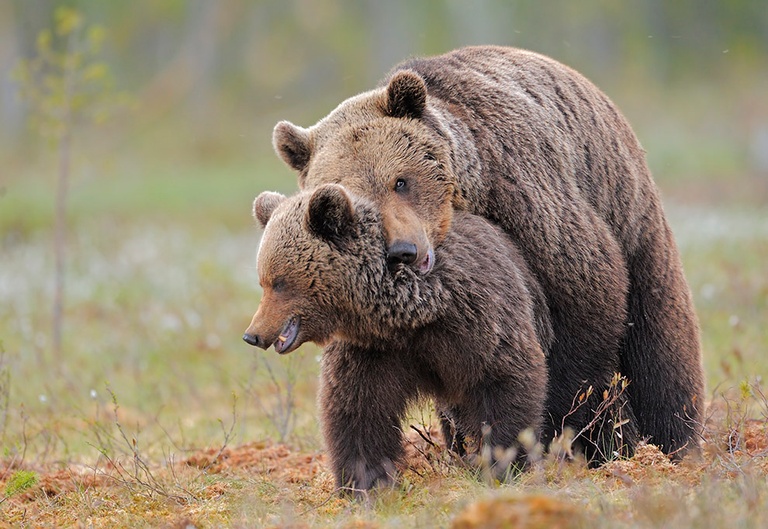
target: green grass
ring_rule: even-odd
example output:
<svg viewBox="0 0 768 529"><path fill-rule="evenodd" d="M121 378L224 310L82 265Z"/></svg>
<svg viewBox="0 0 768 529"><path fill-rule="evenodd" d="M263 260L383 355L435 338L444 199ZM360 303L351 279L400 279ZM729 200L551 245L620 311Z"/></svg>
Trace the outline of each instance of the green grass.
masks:
<svg viewBox="0 0 768 529"><path fill-rule="evenodd" d="M738 208L687 207L674 205L668 208L673 228L682 252L687 277L693 293L700 321L705 364L710 389L723 382L732 384L746 377L768 375L768 325L768 275L766 265L768 257L768 218L762 209Z"/></svg>
<svg viewBox="0 0 768 529"><path fill-rule="evenodd" d="M209 167L151 167L152 177L119 170L108 177L76 180L72 187L67 262L64 352L61 358L50 358L50 302L53 266L51 192L39 183L45 176L38 173L19 175L7 183L0 210L3 262L0 274L0 331L12 377L10 400L16 409L22 403L27 417L27 443L43 454L62 449L70 456L93 452L81 426L95 420L111 401L107 386L116 394L124 411L136 415L128 422L132 428L152 430L152 422L161 422L190 442L211 443L220 418L229 417L233 392L241 395L263 375L260 358L240 338L259 302L254 259L259 235L250 216L251 201L270 179L264 177L276 164L267 169L241 165ZM10 421L7 438L19 433L20 420ZM253 411L252 398L240 398L239 407ZM248 417L239 416L240 427L251 436ZM289 192L294 182L287 180L273 187ZM186 409L183 421L177 414Z"/></svg>
<svg viewBox="0 0 768 529"><path fill-rule="evenodd" d="M322 453L315 403L319 349L310 345L287 357L252 349L240 339L259 300L254 258L259 234L249 214L253 197L265 188L290 192L296 187L292 174L268 154L255 160L151 158L152 163L117 154L109 171L78 174L72 185L63 354L54 359L50 352L52 269L52 179L45 160L24 166L1 183L6 190L0 200L0 338L3 345L0 368L9 374L7 385L0 380L0 446L6 466L0 477L7 484L10 468L23 467L44 476L80 464L76 489L48 496L44 482L0 504L10 523L71 525L90 518L96 526L155 526L187 519L206 527L221 525L243 527L292 521L312 527L336 526L447 527L462 508L480 498L529 498L541 495L578 508L588 520L574 519L572 527L757 527L767 522L768 498L762 455L738 459L717 442L696 469L692 485L687 473L666 474L649 465L626 486L621 468L613 474L551 464L504 487L488 487L468 471L443 462L418 473L408 473L401 488L381 495L368 507L334 497L328 472L297 482L259 467L237 468L221 473L184 469L169 474L172 464L203 447L240 446L252 441L284 439L295 450L312 456ZM733 407L712 426L711 438L745 425L747 417L765 420L766 409L758 394L723 399L721 392L768 376L768 222L762 209L681 205L680 196L673 196L667 205L700 316L708 384L715 400ZM137 456L148 463L158 483L143 486L140 473L97 486L86 480L113 460L131 469ZM294 380L294 422L288 430L279 426L289 380ZM413 425L430 421L416 415Z"/></svg>
<svg viewBox="0 0 768 529"><path fill-rule="evenodd" d="M147 167L137 164L124 163L116 167L98 168L108 173L99 175L94 167L85 175L76 176L70 187L69 218L73 228L86 227L101 221L112 223L135 223L145 219L160 222L174 221L189 230L202 230L220 226L241 230L249 224L248 217L253 199L264 187L284 192L291 192L296 189L295 177L273 157L264 156L259 163L228 162L224 163L206 162L198 164L165 162ZM5 191L0 198L0 233L15 231L24 234L49 230L53 220L55 166L51 163L2 182Z"/></svg>

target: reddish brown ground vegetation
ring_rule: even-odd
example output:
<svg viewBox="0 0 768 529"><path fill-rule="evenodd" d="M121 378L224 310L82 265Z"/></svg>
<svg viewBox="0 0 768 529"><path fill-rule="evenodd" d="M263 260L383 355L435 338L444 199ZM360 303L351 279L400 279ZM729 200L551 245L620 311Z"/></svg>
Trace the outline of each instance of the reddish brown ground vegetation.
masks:
<svg viewBox="0 0 768 529"><path fill-rule="evenodd" d="M187 484L187 496L166 494L165 489L152 490L152 483L132 482L124 468L112 461L95 468L80 464L66 464L43 466L10 460L0 462L0 485L4 491L9 480L17 470L34 471L39 478L32 486L3 500L0 527L11 527L21 520L34 520L36 524L78 524L77 515L65 514L69 521L59 518L74 503L92 503L91 510L97 514L101 505L111 504L130 511L137 509L137 496L145 496L147 510L158 506L156 520L168 527L203 527L193 521L207 519L196 515L202 501L227 502L228 496L236 493L236 483L266 483L276 489L275 498L293 501L301 510L343 513L349 508L347 501L336 495L324 452L296 450L286 445L264 441L233 447L202 449L173 464L158 465L153 471L158 483L174 482ZM706 428L707 436L700 454L692 455L679 464L674 464L653 445L640 445L633 459L612 461L596 470L574 469L575 475L588 478L605 492L638 486L649 487L666 484L696 487L705 475L734 480L745 467L768 475L768 423L763 419L741 419L732 424L728 420L728 408L721 406L711 409L710 423L722 425L718 428ZM504 523L526 528L545 527L571 528L580 526L583 508L559 496L542 493L538 482L528 491L525 479L521 485L494 497L469 504L454 517L453 528L506 527ZM404 477L419 486L429 486L439 481L451 466L436 431L419 427L408 432L407 459L403 469ZM372 522L349 519L349 527L376 527ZM285 527L309 527L301 520L296 520ZM567 471L554 481L568 480ZM171 502L153 503L160 497Z"/></svg>

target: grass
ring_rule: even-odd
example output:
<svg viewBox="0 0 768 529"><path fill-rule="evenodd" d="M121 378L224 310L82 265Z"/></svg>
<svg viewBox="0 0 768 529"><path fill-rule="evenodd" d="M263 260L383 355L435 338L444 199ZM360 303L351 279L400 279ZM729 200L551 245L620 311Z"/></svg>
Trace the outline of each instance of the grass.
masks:
<svg viewBox="0 0 768 529"><path fill-rule="evenodd" d="M510 485L487 485L470 471L450 462L445 453L412 434L409 463L400 488L377 495L367 506L334 496L321 444L315 409L319 349L308 345L286 358L252 349L240 338L259 302L254 260L259 235L250 217L251 199L265 188L292 192L293 177L268 155L235 161L226 154L182 161L176 156L141 150L152 163L138 161L130 146L117 149L109 171L91 167L74 182L68 248L67 290L63 356L50 357L50 300L52 285L51 196L46 190L45 161L18 164L0 184L0 340L0 483L6 494L0 505L0 526L194 527L450 527L478 527L485 520L517 520L518 526L603 527L759 527L768 525L766 376L768 372L768 274L768 222L762 209L702 200L681 207L686 192L667 195L669 215L680 245L701 322L706 371L713 404L702 456L673 467L651 447L632 461L617 461L598 471L548 460ZM428 432L435 424L428 409L415 411L410 423Z"/></svg>

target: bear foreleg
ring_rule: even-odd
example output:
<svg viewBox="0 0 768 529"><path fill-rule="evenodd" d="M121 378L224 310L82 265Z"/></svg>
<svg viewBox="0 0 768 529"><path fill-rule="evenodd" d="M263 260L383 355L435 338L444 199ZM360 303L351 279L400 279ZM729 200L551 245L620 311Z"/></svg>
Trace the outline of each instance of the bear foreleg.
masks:
<svg viewBox="0 0 768 529"><path fill-rule="evenodd" d="M688 451L698 447L703 424L704 394L704 377L700 349L698 324L690 292L684 276L679 254L671 231L664 218L657 220L658 229L645 229L638 249L629 261L631 287L629 299L629 329L622 345L621 370L630 380L628 394L638 420L640 432L663 451L678 460Z"/></svg>
<svg viewBox="0 0 768 529"><path fill-rule="evenodd" d="M335 342L326 348L323 359L319 401L322 417L324 437L337 487L343 492L349 492L362 498L369 489L391 486L396 482L396 465L404 455L401 423L409 400L416 395L415 387L407 370L399 368L386 354Z"/></svg>

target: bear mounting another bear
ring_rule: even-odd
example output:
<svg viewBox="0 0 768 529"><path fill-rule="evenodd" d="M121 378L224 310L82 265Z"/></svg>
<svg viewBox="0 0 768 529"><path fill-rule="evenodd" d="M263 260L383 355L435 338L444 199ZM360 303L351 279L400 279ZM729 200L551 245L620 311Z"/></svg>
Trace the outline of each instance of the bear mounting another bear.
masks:
<svg viewBox="0 0 768 529"><path fill-rule="evenodd" d="M389 259L428 277L434 265L434 253L450 232L452 218L462 210L484 217L501 228L512 240L543 290L555 337L546 350L549 380L542 437L546 443L562 433L564 425L578 431L589 429L603 393L610 388L616 371L628 378L625 408L640 435L677 459L698 445L704 402L704 381L697 319L679 253L641 147L629 124L609 98L579 73L547 57L515 48L480 46L459 49L441 56L410 59L395 67L380 87L349 98L311 128L303 128L284 121L277 124L272 138L277 154L298 173L299 188L310 190L335 182L370 202L382 217ZM585 434L585 455L597 464L612 456L599 431ZM574 399L590 386L595 389L585 404L574 410Z"/></svg>

